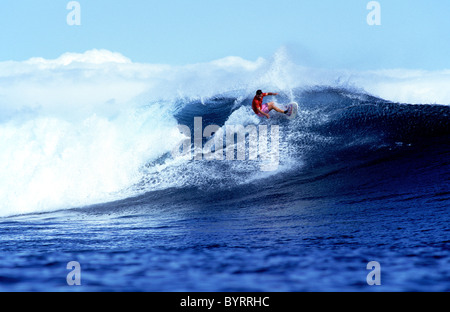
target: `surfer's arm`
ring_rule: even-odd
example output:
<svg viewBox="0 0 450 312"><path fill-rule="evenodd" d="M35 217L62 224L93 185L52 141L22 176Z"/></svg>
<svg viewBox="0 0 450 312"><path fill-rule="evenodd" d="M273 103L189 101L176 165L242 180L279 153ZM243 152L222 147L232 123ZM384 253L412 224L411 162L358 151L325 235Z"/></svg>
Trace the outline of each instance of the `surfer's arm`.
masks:
<svg viewBox="0 0 450 312"><path fill-rule="evenodd" d="M277 93L273 93L270 92L266 94L270 96L275 96L279 94Z"/></svg>

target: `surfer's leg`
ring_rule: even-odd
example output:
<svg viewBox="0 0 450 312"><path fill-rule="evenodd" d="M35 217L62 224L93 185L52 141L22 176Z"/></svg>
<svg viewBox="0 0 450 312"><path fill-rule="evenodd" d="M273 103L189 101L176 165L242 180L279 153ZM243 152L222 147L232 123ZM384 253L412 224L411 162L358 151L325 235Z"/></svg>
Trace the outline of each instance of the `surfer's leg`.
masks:
<svg viewBox="0 0 450 312"><path fill-rule="evenodd" d="M269 109L269 110L273 110L272 109L280 113L284 114L287 112L285 111L284 111L277 107L274 103L275 102L271 102L267 104Z"/></svg>

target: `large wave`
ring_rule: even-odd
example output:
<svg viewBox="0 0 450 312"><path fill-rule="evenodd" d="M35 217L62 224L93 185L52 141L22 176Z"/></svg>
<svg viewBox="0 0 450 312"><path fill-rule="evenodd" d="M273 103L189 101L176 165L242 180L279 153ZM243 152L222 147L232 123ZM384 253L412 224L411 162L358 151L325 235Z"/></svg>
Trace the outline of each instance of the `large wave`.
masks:
<svg viewBox="0 0 450 312"><path fill-rule="evenodd" d="M134 63L120 54L102 50L89 51L83 54L66 54L55 60L36 58L23 62L0 62L0 216L46 211L83 206L125 198L150 191L181 187L219 188L232 187L286 172L328 164L339 157L350 157L353 150L370 151L414 146L434 138L448 135L448 107L440 105L404 105L397 102L450 104L450 96L441 83L450 79L450 72L429 73L406 71L351 73L344 71L315 70L293 64L282 48L271 60L259 59L253 62L236 57L229 57L208 63L179 66ZM174 157L172 152L185 137L178 129L179 124L193 128L194 117L202 117L204 125L228 126L233 125L275 125L280 127L279 165L275 171L261 172L259 161L197 161L184 157ZM269 121L255 117L249 106L256 89L281 92L275 99L280 106L294 100L300 104L301 111L296 121L288 122L277 114Z"/></svg>

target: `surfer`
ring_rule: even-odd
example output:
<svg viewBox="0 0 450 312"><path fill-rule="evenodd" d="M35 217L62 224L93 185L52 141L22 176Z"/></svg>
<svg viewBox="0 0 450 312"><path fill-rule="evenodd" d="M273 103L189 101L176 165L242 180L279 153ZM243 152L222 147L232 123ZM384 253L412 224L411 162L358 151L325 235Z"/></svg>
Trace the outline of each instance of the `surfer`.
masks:
<svg viewBox="0 0 450 312"><path fill-rule="evenodd" d="M263 104L263 98L266 96L275 96L279 94L277 93L263 93L261 89L256 92L256 95L253 100L252 104L252 108L255 113L256 114L261 117L265 117L270 120L269 111L274 110L278 112L283 114L287 114L289 110L284 111L279 108L272 102L265 104Z"/></svg>

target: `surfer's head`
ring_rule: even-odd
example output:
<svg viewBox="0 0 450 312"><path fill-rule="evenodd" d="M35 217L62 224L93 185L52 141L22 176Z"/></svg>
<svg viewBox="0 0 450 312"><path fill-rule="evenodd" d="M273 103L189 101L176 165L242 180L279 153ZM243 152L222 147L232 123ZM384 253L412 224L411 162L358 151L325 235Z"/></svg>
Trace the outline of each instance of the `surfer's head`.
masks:
<svg viewBox="0 0 450 312"><path fill-rule="evenodd" d="M256 95L261 95L263 93L262 90L258 90L256 93Z"/></svg>

